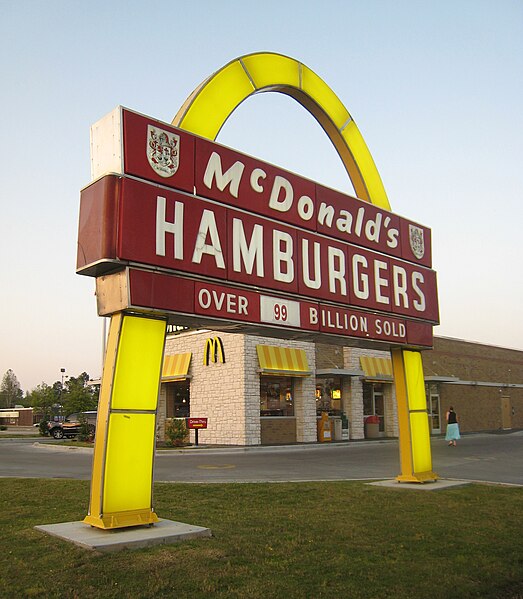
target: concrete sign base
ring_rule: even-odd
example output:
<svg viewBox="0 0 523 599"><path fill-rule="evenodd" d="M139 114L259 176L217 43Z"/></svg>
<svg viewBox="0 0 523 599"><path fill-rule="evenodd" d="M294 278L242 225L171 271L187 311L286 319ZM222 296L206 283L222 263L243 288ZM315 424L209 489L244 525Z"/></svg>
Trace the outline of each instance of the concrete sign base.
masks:
<svg viewBox="0 0 523 599"><path fill-rule="evenodd" d="M162 519L152 526L136 527L122 529L104 530L90 526L80 521L35 526L35 529L73 543L81 547L101 552L115 552L124 549L136 549L161 544L168 544L198 538L208 538L212 536L211 530L203 527Z"/></svg>
<svg viewBox="0 0 523 599"><path fill-rule="evenodd" d="M375 486L400 489L428 491L433 491L463 486L471 483L469 481L453 480L443 480L439 479L435 481L423 483L422 484L402 483L396 480L390 479L391 480L386 480L369 483L366 484Z"/></svg>

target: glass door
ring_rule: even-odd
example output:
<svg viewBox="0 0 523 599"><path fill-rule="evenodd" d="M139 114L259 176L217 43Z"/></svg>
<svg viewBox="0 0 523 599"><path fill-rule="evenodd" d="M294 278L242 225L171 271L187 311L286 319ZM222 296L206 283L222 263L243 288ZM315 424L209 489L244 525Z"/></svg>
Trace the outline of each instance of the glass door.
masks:
<svg viewBox="0 0 523 599"><path fill-rule="evenodd" d="M427 389L427 407L430 430L431 434L441 434L440 400L438 388L436 384L430 384Z"/></svg>
<svg viewBox="0 0 523 599"><path fill-rule="evenodd" d="M432 432L436 434L441 434L440 411L440 400L439 395L430 395L431 405L432 430Z"/></svg>
<svg viewBox="0 0 523 599"><path fill-rule="evenodd" d="M384 435L385 431L385 413L384 403L383 384L373 384L373 394L374 414L379 416L379 432Z"/></svg>
<svg viewBox="0 0 523 599"><path fill-rule="evenodd" d="M385 413L384 390L384 385L381 383L372 383L364 382L363 387L363 397L364 417L366 416L375 415L379 417L379 430L380 436L385 436Z"/></svg>

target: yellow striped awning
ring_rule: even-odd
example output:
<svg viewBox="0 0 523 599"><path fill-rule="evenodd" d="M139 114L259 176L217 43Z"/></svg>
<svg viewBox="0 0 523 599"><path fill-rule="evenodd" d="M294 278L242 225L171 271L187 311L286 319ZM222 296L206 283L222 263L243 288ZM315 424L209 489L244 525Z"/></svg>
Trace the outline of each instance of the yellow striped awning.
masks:
<svg viewBox="0 0 523 599"><path fill-rule="evenodd" d="M305 351L301 349L288 348L264 345L256 345L259 363L262 374L285 374L288 376L307 376L312 374L309 370L308 363Z"/></svg>
<svg viewBox="0 0 523 599"><path fill-rule="evenodd" d="M390 358L383 358L364 356L366 357L360 357L360 364L366 378L380 381L391 381L393 377L392 362Z"/></svg>
<svg viewBox="0 0 523 599"><path fill-rule="evenodd" d="M187 353L171 355L165 355L163 364L161 380L165 382L168 381L182 380L187 378L192 352Z"/></svg>

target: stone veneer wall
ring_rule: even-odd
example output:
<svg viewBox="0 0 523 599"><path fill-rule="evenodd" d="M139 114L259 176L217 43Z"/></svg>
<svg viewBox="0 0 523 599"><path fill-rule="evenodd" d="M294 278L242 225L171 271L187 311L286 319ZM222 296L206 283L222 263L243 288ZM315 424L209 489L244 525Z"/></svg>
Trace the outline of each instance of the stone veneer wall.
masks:
<svg viewBox="0 0 523 599"><path fill-rule="evenodd" d="M353 440L364 439L363 411L363 404L362 385L354 384L355 377L343 377L342 384L343 410L349 421L349 438Z"/></svg>
<svg viewBox="0 0 523 599"><path fill-rule="evenodd" d="M321 369L344 368L343 350L342 346L327 344L316 342L315 346L316 352L316 368Z"/></svg>
<svg viewBox="0 0 523 599"><path fill-rule="evenodd" d="M246 389L244 335L210 331L199 331L170 336L166 339L165 354L174 354L192 352L189 374L191 378L190 387L190 412L192 417L208 417L208 428L199 430L199 443L206 444L246 445L252 444L253 436L247 434L247 420L251 428L252 412L247 406L250 390ZM225 363L209 361L209 366L204 365L203 359L206 340L218 336L222 339L225 355ZM165 384L163 384L160 398L158 428L160 439L165 427ZM259 389L258 391L258 417L259 415ZM194 432L191 432L191 440L194 441Z"/></svg>
<svg viewBox="0 0 523 599"><path fill-rule="evenodd" d="M385 420L385 436L390 437L398 437L399 435L398 416L397 409L395 385L393 384L385 384L384 387Z"/></svg>
<svg viewBox="0 0 523 599"><path fill-rule="evenodd" d="M191 417L208 417L208 429L199 431L199 442L203 444L248 445L259 445L261 441L260 418L260 375L256 346L260 344L305 349L310 371L315 372L315 347L313 343L284 340L271 338L211 331L199 331L170 336L166 339L165 355L192 352L189 374L191 378L190 401ZM313 442L317 440L315 390L315 376L295 378L294 403L296 422L296 438L298 442ZM203 366L203 356L206 340L217 336L222 339L225 352L225 364L218 362ZM162 384L158 413L158 439L164 439L166 406L166 384ZM190 440L194 440L193 432Z"/></svg>

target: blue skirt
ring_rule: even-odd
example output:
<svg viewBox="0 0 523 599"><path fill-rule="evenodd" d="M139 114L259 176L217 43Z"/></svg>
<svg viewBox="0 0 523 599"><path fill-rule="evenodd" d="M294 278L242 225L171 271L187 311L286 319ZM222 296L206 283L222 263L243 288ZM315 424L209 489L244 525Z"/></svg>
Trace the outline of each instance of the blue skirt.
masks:
<svg viewBox="0 0 523 599"><path fill-rule="evenodd" d="M448 441L459 440L460 438L459 425L458 423L454 423L452 424L448 424L447 426L445 439Z"/></svg>

